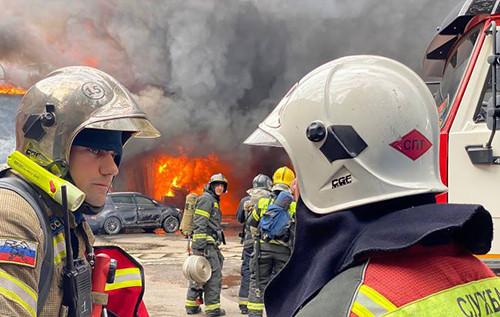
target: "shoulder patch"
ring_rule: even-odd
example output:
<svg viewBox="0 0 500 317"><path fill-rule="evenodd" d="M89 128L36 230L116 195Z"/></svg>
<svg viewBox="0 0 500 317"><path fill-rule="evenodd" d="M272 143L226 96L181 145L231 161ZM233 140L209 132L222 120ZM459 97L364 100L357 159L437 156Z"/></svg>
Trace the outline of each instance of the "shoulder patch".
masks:
<svg viewBox="0 0 500 317"><path fill-rule="evenodd" d="M36 266L37 252L38 242L22 240L22 239L7 238L1 237L0 240L0 263L7 263L31 267L33 268Z"/></svg>

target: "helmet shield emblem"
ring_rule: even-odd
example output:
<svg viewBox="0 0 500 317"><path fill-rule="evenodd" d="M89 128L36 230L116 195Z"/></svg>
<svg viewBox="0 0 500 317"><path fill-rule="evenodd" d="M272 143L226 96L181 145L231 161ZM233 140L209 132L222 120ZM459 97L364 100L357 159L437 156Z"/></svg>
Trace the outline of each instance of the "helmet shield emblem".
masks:
<svg viewBox="0 0 500 317"><path fill-rule="evenodd" d="M432 144L426 137L417 130L414 129L408 133L398 140L391 143L390 146L402 153L414 161L420 157L425 153L431 148Z"/></svg>

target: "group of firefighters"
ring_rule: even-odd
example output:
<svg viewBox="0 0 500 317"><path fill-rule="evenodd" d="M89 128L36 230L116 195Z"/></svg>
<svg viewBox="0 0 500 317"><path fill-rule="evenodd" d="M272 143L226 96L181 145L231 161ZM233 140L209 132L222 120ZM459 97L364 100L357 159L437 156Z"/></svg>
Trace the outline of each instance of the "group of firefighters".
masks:
<svg viewBox="0 0 500 317"><path fill-rule="evenodd" d="M485 254L491 249L492 217L481 205L436 204L435 194L446 191L439 174L439 132L437 111L433 98L422 79L407 67L393 60L376 56L351 56L332 61L314 70L294 85L245 143L268 146L283 146L294 168L281 167L274 173L272 182L264 175L258 175L239 211L239 219L245 221L246 231L244 242L240 309L254 316L262 316L265 307L266 314L273 317L306 316L461 316L500 315L500 280L473 254ZM116 280L99 292L91 288L91 273L99 267L92 244L94 240L82 214L95 214L103 207L107 192L119 170L123 147L131 137L155 137L159 135L125 87L108 74L90 67L66 67L53 72L30 88L22 99L16 118L16 146L0 176L0 316L90 316L93 305L108 305L110 316L148 316L141 302L144 287L139 266L121 267L124 262L119 260ZM222 316L226 312L220 307L221 271L224 259L218 247L225 240L221 228L220 196L227 190L228 182L220 173L212 177L205 191L197 200L193 218L193 253L210 262L211 276L201 288L207 316ZM262 234L270 212L284 209L289 220L286 233ZM200 287L192 284L187 293L186 309L188 314L200 313ZM411 144L425 144L412 149Z"/></svg>
<svg viewBox="0 0 500 317"><path fill-rule="evenodd" d="M239 295L239 306L241 314L248 314L255 317L263 315L264 307L263 296L265 288L273 276L283 268L290 256L294 239L295 215L296 201L292 202L296 189L295 173L290 168L283 166L275 171L272 179L267 175L259 174L252 180L252 187L247 191L247 195L241 199L236 214L237 220L244 225L240 236L243 247L242 255L241 280ZM188 315L201 313L200 303L204 302L207 316L224 316L225 312L220 306L220 296L221 290L223 257L218 247L223 242L221 221L220 196L227 191L228 181L221 173L212 176L209 181L203 194L197 198L193 218L193 229L191 234L193 254L205 257L209 262L212 273L209 279L201 285L191 280L188 290L185 306ZM286 205L286 211L289 215L288 221L284 223L285 228L278 236L270 238L265 236L259 227L260 220L273 205L278 202L281 192L287 193L290 203Z"/></svg>

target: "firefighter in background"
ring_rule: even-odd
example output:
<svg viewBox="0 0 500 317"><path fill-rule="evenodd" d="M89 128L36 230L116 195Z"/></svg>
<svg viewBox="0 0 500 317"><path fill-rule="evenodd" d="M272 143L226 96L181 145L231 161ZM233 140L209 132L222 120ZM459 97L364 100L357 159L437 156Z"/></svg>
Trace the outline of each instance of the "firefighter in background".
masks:
<svg viewBox="0 0 500 317"><path fill-rule="evenodd" d="M490 250L493 232L491 215L480 205L436 204L435 194L446 191L439 174L439 127L435 102L425 83L409 68L393 60L376 56L349 56L327 63L308 74L285 96L274 111L245 142L249 144L282 145L287 152L298 175L300 198L298 203L295 251L284 269L272 280L265 293L266 310L270 316L446 316L499 315L498 292L500 281L474 254L485 254Z"/></svg>
<svg viewBox="0 0 500 317"><path fill-rule="evenodd" d="M198 197L193 218L193 235L192 246L193 254L206 257L211 266L212 272L211 278L203 285L203 294L206 314L210 317L225 315L225 311L220 307L220 298L222 282L222 270L224 258L219 248L220 243L225 243L224 234L221 227L222 215L220 208L220 196L227 192L228 182L226 178L220 173L212 175L203 194ZM187 314L197 314L202 311L197 300L200 291L194 283L190 283L187 293L187 297L185 305Z"/></svg>
<svg viewBox="0 0 500 317"><path fill-rule="evenodd" d="M272 181L270 177L264 174L257 174L252 181L252 188L246 191L248 195L242 198L239 204L236 214L237 221L243 224L243 229L240 235L243 244L241 272L241 280L239 292L239 306L241 314L248 314L248 307L247 309L250 283L250 261L253 250L253 240L249 224L247 220L260 198L271 197L271 193Z"/></svg>
<svg viewBox="0 0 500 317"><path fill-rule="evenodd" d="M267 209L274 201L281 191L286 191L291 193L291 185L295 178L295 173L289 168L284 166L277 169L273 175L273 184L271 189L272 193L271 197L263 197L258 200L252 211L251 215L247 221L255 241L259 245L255 247L251 262L251 267L250 288L248 306L249 316L262 316L264 308L263 297L264 291L267 285L273 276L282 269L290 256L293 243L293 236L294 226L292 222L286 234L278 238L270 240L264 240L261 236L259 229L259 223ZM291 219L294 219L296 202L293 202L288 209Z"/></svg>
<svg viewBox="0 0 500 317"><path fill-rule="evenodd" d="M69 186L74 185L85 194L85 200L81 206L70 214L71 235L70 240L74 259L80 258L83 266L88 268L93 260L92 245L95 239L82 214L94 214L101 210L113 179L117 175L123 146L130 137L156 137L160 134L151 124L135 102L126 88L109 75L94 68L73 66L56 70L30 88L23 97L16 116L16 150L15 155L30 168L29 172L39 175L40 170L50 176L47 180L48 189L35 185L34 180L15 167L0 172L0 316L66 316L69 308L63 305L62 272L67 260L63 221L64 211L59 201L49 196L59 190L53 181L57 179ZM84 280L87 286L91 280Z"/></svg>

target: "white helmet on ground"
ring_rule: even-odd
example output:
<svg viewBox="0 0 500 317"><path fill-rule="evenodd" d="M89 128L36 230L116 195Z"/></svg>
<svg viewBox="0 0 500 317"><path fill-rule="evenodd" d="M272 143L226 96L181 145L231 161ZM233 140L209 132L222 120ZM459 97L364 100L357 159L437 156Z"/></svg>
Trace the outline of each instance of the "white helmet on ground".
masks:
<svg viewBox="0 0 500 317"><path fill-rule="evenodd" d="M426 85L419 76L403 64L387 58L376 56L349 56L332 61L310 72L291 89L259 127L244 143L248 144L272 146L283 146L290 158L296 172L302 199L310 210L322 214L384 200L423 193L437 193L447 190L440 180L439 167L439 135L437 110L432 96Z"/></svg>

